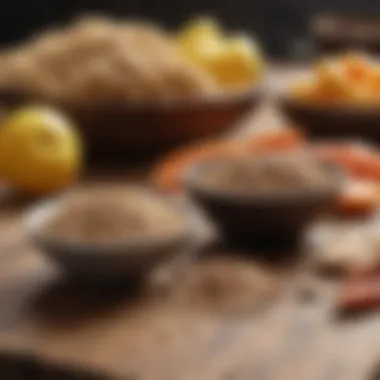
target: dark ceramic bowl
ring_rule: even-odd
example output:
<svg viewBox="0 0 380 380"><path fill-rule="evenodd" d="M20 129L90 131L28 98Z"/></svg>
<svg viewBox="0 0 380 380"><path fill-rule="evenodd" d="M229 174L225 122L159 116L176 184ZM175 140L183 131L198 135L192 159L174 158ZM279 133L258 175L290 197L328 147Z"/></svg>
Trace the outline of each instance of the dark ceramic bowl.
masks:
<svg viewBox="0 0 380 380"><path fill-rule="evenodd" d="M228 130L246 113L255 109L261 99L262 91L258 89L249 91L212 98L189 101L181 101L162 103L138 103L134 104L120 103L83 104L54 102L37 96L20 95L9 91L0 92L0 103L12 106L33 101L41 102L55 105L69 115L76 123L84 139L88 151L90 162L118 162L133 159L150 159L169 150L175 146L195 140L213 136Z"/></svg>
<svg viewBox="0 0 380 380"><path fill-rule="evenodd" d="M189 170L186 180L189 193L192 199L202 207L219 228L221 233L229 240L245 243L257 243L263 245L279 246L297 243L301 234L308 226L311 221L333 210L340 192L343 179L343 174L334 167L326 164L326 170L331 174L331 180L328 186L312 190L300 190L289 193L280 193L271 195L255 194L254 190L249 194L238 194L221 188L217 190L206 187L199 179L217 165L222 165L225 160L215 160L202 163Z"/></svg>
<svg viewBox="0 0 380 380"><path fill-rule="evenodd" d="M118 279L126 277L146 274L157 265L173 258L178 254L183 253L192 243L194 236L192 224L186 217L183 227L168 235L149 238L128 238L108 244L94 244L80 243L56 237L46 233L43 228L45 220L60 206L60 199L41 203L30 210L25 217L25 228L26 234L31 243L40 249L42 253L63 269L66 274L73 277L107 279ZM180 207L179 205L167 199L168 207Z"/></svg>
<svg viewBox="0 0 380 380"><path fill-rule="evenodd" d="M330 105L312 104L305 102L301 102L293 99L285 95L278 98L278 104L284 115L288 118L298 127L303 130L310 136L320 138L336 138L336 137L369 139L373 141L380 142L380 107L377 108L368 106L358 106L354 107L345 105Z"/></svg>

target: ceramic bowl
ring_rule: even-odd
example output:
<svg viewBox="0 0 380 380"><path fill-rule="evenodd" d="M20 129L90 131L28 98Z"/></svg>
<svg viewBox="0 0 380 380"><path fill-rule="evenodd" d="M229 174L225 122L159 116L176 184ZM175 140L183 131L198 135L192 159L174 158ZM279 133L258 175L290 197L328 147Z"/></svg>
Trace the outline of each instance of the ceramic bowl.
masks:
<svg viewBox="0 0 380 380"><path fill-rule="evenodd" d="M191 244L193 240L193 230L190 220L184 217L185 223L170 234L163 236L136 238L127 237L114 242L99 244L77 242L55 236L44 231L44 225L46 221L61 205L61 199L39 203L26 213L24 224L27 237L34 246L71 276L91 277L118 278L126 276L145 274L158 265L185 251ZM180 206L170 200L165 200L169 207L178 207L179 212Z"/></svg>
<svg viewBox="0 0 380 380"><path fill-rule="evenodd" d="M380 142L380 107L360 106L339 105L325 104L327 105L317 104L312 104L292 99L289 96L285 95L278 99L278 104L284 115L288 118L300 129L312 137L321 138L357 138Z"/></svg>
<svg viewBox="0 0 380 380"><path fill-rule="evenodd" d="M326 164L326 170L332 175L328 185L312 190L298 190L286 193L279 192L275 194L268 195L255 193L254 188L251 193L240 194L234 193L223 188L213 189L207 187L199 180L217 165L223 165L226 160L214 160L199 164L190 169L186 177L187 188L192 199L201 206L218 227L222 235L228 239L248 243L256 243L262 246L279 245L298 242L300 236L312 221L321 216L332 211L336 205L343 181L343 174L337 169Z"/></svg>

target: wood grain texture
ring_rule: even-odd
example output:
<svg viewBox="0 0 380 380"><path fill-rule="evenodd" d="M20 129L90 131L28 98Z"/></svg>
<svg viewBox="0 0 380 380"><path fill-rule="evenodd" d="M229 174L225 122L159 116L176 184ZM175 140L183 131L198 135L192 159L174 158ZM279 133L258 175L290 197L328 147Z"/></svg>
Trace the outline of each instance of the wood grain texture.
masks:
<svg viewBox="0 0 380 380"><path fill-rule="evenodd" d="M192 262L172 281L165 282L159 275L143 282L133 281L108 285L68 281L54 266L24 240L21 227L22 211L29 202L13 202L4 195L0 215L0 379L55 379L207 380L376 380L376 365L380 352L380 318L377 312L353 318L340 318L335 311L335 285L312 277L314 297L302 297L302 290L309 277L293 264L271 266L268 273L276 280L274 291L268 293L268 302L260 303L250 285L258 267L259 258L251 252L248 257L231 250L206 252L198 259ZM219 266L222 258L230 262L216 280L219 287L206 284L208 298L201 297L203 290L190 278L198 278L205 264ZM241 129L258 131L266 126L276 128L279 122L269 107L264 107L256 122L246 119ZM104 177L99 174L95 178L95 182ZM234 283L232 295L227 291ZM244 282L232 282L243 277ZM117 175L118 179L124 180L124 176ZM107 178L115 178L107 173Z"/></svg>

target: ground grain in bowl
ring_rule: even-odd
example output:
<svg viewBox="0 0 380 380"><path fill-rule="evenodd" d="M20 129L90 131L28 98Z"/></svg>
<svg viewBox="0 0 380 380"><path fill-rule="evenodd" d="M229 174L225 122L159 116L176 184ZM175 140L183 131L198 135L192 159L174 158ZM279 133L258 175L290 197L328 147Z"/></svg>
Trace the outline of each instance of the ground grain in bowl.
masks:
<svg viewBox="0 0 380 380"><path fill-rule="evenodd" d="M181 231L184 226L184 217L167 202L147 192L137 188L131 189L126 188L114 189L99 188L74 192L60 203L57 210L50 215L44 225L44 232L55 237L78 242L94 244L118 241L129 238L155 238L164 237Z"/></svg>

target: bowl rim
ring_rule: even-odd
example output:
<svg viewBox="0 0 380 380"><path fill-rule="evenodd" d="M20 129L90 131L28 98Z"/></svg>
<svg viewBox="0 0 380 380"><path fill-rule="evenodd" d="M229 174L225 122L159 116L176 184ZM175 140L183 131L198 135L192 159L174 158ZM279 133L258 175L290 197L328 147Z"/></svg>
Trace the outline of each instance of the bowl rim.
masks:
<svg viewBox="0 0 380 380"><path fill-rule="evenodd" d="M224 189L216 188L212 189L199 183L199 174L204 170L209 170L210 166L218 165L229 160L225 158L209 159L191 166L186 172L183 179L186 187L190 192L220 201L228 203L245 204L259 203L264 206L281 205L288 203L302 203L306 201L322 198L328 195L338 194L346 180L346 176L344 170L334 164L321 159L318 159L322 164L331 174L331 180L328 185L319 187L314 189L296 189L289 191L268 194L251 192L241 192L231 191ZM286 153L276 153L270 155L273 157L286 155ZM255 159L255 155L248 158Z"/></svg>
<svg viewBox="0 0 380 380"><path fill-rule="evenodd" d="M351 104L331 102L316 102L314 103L306 100L304 101L292 98L293 97L289 94L284 93L276 96L276 103L279 104L282 109L292 109L296 111L298 110L308 112L323 114L324 116L337 117L380 117L380 105L367 104Z"/></svg>
<svg viewBox="0 0 380 380"><path fill-rule="evenodd" d="M163 235L145 237L143 236L122 238L112 242L100 243L89 243L72 240L67 240L63 237L57 236L44 232L43 227L45 219L59 208L65 196L60 197L39 202L28 209L25 213L23 219L23 228L28 239L38 245L46 246L69 252L76 255L101 256L105 255L109 256L122 255L132 256L141 255L148 255L155 251L183 242L190 241L193 233L192 229L191 220L184 210L181 210L180 204L170 197L155 191L147 187L142 188L153 196L157 196L171 207L175 208L181 213L183 220L182 225L172 233Z"/></svg>
<svg viewBox="0 0 380 380"><path fill-rule="evenodd" d="M274 99L276 104L279 105L281 109L291 108L295 110L299 110L327 115L334 117L354 117L377 116L380 114L380 103L375 105L373 104L348 104L344 102L326 102L328 101L315 102L298 99L292 96L291 91L291 86L297 81L297 77L290 83L280 90L274 93ZM304 74L298 76L300 77L310 76L311 71L307 70Z"/></svg>
<svg viewBox="0 0 380 380"><path fill-rule="evenodd" d="M189 99L152 100L130 101L78 101L63 99L56 99L41 95L24 92L16 89L0 89L0 98L9 99L19 99L31 103L40 103L57 104L67 108L84 110L87 109L120 109L132 111L136 110L153 111L200 108L212 106L219 106L227 104L234 104L250 100L260 99L262 95L266 92L266 86L262 83L258 83L257 85L253 85L246 89L233 91L226 93Z"/></svg>

